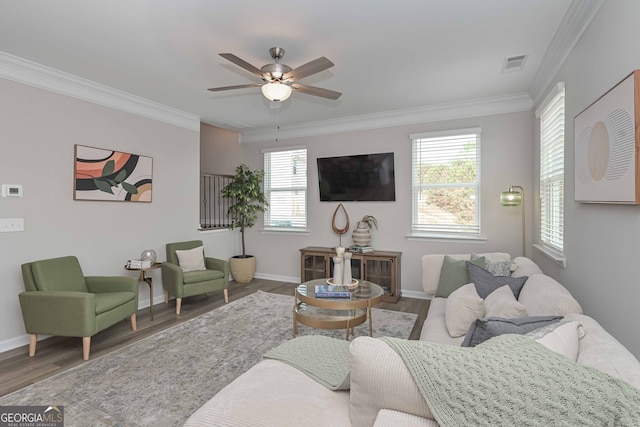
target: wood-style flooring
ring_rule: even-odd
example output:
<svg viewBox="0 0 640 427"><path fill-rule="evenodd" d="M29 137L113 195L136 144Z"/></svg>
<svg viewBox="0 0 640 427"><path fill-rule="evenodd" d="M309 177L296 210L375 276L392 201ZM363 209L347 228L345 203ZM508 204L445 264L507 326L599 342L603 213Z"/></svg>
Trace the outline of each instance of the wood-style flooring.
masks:
<svg viewBox="0 0 640 427"><path fill-rule="evenodd" d="M53 337L37 343L36 357L28 358L28 346L17 348L0 354L0 397L83 363L82 356L82 338ZM154 321L150 319L149 308L140 309L137 314L137 331L132 333L128 319L93 336L91 344L91 358L98 357L193 318L224 305L222 292L198 296L183 299L181 314L178 318L175 314L175 301L154 305ZM248 284L229 283L229 301L235 301L259 290L292 296L292 303L296 284L259 279L255 279ZM376 307L385 309L418 314L418 318L409 339L418 339L429 307L429 301L402 297L398 303L381 303Z"/></svg>

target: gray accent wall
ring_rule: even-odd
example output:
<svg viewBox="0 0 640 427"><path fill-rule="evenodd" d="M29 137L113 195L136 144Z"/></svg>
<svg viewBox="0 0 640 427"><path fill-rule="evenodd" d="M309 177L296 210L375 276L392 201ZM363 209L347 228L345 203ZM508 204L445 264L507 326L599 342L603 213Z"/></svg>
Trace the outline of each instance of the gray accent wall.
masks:
<svg viewBox="0 0 640 427"><path fill-rule="evenodd" d="M169 242L196 239L204 240L207 255L227 258L237 251L237 236L234 232L198 233L199 201L200 137L198 131L185 128L0 78L0 183L23 185L24 198L0 198L0 218L24 218L25 232L0 233L0 273L2 293L0 300L0 352L29 343L23 325L18 296L24 289L19 265L28 261L70 255L77 256L86 275L126 275L137 277L136 272L126 272L123 267L128 259L139 257L143 249L155 249L161 261L165 260L165 244ZM74 168L74 143L153 157L153 203L73 201ZM157 303L163 301L160 270L151 272L154 283L154 296ZM149 293L147 284L139 286L141 308L149 305Z"/></svg>
<svg viewBox="0 0 640 427"><path fill-rule="evenodd" d="M277 147L306 146L308 150L308 234L267 233L261 230L263 224L259 222L253 229L246 231L247 252L257 255L257 272L260 277L288 280L298 280L300 276L300 248L308 246L323 246L332 247L340 245L340 236L333 232L331 221L337 202L320 202L319 196L316 158L321 157L386 152L393 151L395 156L396 202L343 202L352 223L350 231L342 237L342 246L352 245L351 232L362 217L368 214L377 217L379 230L374 230L372 244L376 249L402 252L402 291L405 296L424 297L421 282L421 256L430 253L462 253L496 251L509 252L513 257L522 255L521 207L502 207L499 202L500 193L507 190L510 184L519 185L529 191L533 184L533 113L529 111L511 113L360 131L267 142L241 144L250 167L263 169L263 150ZM441 241L408 239L411 229L411 142L408 136L413 133L467 128L481 126L481 173L482 177L481 200L481 233L487 241ZM527 239L531 244L532 214L532 203L527 203ZM527 192L527 202L531 202L532 192Z"/></svg>
<svg viewBox="0 0 640 427"><path fill-rule="evenodd" d="M558 72L547 87L547 91L558 82L565 82L566 96L565 167L565 213L564 240L566 260L566 268L561 267L535 249L532 256L543 270L565 285L582 305L586 314L595 318L633 353L640 358L640 340L637 326L640 322L640 284L637 273L640 255L640 206L578 203L574 201L574 137L573 118L634 70L640 68L640 27L637 22L640 15L640 1L609 0L604 3ZM535 153L539 160L539 137L536 137Z"/></svg>

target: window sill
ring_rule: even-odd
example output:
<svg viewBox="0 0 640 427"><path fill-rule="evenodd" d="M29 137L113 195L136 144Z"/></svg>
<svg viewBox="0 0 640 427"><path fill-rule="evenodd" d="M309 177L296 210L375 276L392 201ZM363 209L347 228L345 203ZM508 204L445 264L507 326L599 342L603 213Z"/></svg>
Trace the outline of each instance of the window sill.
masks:
<svg viewBox="0 0 640 427"><path fill-rule="evenodd" d="M540 251L544 255L563 268L566 268L566 259L564 256L557 253L540 244L534 244L533 247Z"/></svg>
<svg viewBox="0 0 640 427"><path fill-rule="evenodd" d="M406 236L407 240L412 241L422 241L445 242L451 242L472 243L481 244L486 242L487 238L483 236L461 235L446 234L424 233L413 233Z"/></svg>
<svg viewBox="0 0 640 427"><path fill-rule="evenodd" d="M302 235L308 235L310 234L308 230L309 229L305 229L275 228L266 228L259 230L260 233L269 234L281 234Z"/></svg>
<svg viewBox="0 0 640 427"><path fill-rule="evenodd" d="M230 231L230 228L228 227L224 227L226 228L216 228L206 229L198 228L198 232L201 233L211 233L226 232Z"/></svg>

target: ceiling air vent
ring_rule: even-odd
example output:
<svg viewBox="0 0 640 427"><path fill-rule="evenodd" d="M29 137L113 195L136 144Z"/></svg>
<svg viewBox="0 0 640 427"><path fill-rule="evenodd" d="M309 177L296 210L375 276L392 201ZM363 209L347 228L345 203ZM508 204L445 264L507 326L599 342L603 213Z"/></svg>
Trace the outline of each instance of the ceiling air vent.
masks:
<svg viewBox="0 0 640 427"><path fill-rule="evenodd" d="M528 53L523 55L518 55L506 58L504 61L502 71L505 72L518 71L522 70L526 61L528 57Z"/></svg>

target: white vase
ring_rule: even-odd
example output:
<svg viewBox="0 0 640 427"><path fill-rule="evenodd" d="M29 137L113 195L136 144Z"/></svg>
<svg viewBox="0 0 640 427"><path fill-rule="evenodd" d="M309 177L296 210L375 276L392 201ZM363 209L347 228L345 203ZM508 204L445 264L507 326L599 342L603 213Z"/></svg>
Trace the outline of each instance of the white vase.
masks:
<svg viewBox="0 0 640 427"><path fill-rule="evenodd" d="M343 255L343 284L350 285L352 282L352 277L351 262L352 254L349 252L345 252Z"/></svg>
<svg viewBox="0 0 640 427"><path fill-rule="evenodd" d="M342 265L343 258L341 257L333 257L334 265L333 285L341 285L342 283L343 269L342 270L343 264Z"/></svg>
<svg viewBox="0 0 640 427"><path fill-rule="evenodd" d="M371 230L367 224L362 222L359 222L356 228L352 233L352 238L354 242L357 246L368 246L371 240Z"/></svg>

